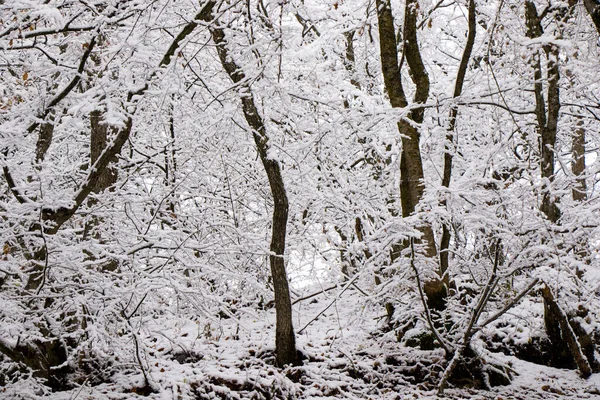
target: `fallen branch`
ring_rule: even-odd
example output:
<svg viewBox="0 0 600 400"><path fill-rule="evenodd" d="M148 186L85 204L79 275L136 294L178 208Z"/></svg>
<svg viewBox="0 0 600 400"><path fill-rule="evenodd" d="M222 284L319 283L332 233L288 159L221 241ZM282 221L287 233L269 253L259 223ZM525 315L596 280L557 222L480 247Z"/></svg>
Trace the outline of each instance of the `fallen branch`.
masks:
<svg viewBox="0 0 600 400"><path fill-rule="evenodd" d="M562 336L562 337L566 342L576 364L583 378L589 377L592 373L592 371L588 361L582 351L576 335L568 321L568 318L562 309L558 304L551 290L546 283L541 290L541 295L546 302L552 313L558 320Z"/></svg>

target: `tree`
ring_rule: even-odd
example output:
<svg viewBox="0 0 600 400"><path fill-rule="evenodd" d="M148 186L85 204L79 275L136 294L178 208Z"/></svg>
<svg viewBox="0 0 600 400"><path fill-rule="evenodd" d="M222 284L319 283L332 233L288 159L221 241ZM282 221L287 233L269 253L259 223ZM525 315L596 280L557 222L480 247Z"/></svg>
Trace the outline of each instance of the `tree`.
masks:
<svg viewBox="0 0 600 400"><path fill-rule="evenodd" d="M219 58L224 69L234 83L239 86L244 117L251 131L259 155L268 179L273 200L272 229L269 260L275 295L275 303L277 320L276 329L276 356L278 365L298 364L299 358L295 343L295 333L293 328L291 303L290 294L284 260L289 204L285 186L279 162L270 155L270 146L265 124L256 106L248 80L242 69L234 61L226 46L227 42L224 30L218 26L211 29L212 38L216 45Z"/></svg>

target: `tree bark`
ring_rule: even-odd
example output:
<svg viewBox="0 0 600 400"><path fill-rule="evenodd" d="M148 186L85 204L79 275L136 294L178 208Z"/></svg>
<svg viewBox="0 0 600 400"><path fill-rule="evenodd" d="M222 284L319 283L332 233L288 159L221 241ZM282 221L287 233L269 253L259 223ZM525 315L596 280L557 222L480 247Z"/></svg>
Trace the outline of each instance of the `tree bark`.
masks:
<svg viewBox="0 0 600 400"><path fill-rule="evenodd" d="M44 161L47 152L52 142L54 129L54 112L50 112L52 113L48 117L49 121L45 122L40 126L38 139L36 143L36 148L35 155L36 153L35 163L38 165Z"/></svg>
<svg viewBox="0 0 600 400"><path fill-rule="evenodd" d="M90 165L93 165L100 157L102 153L107 147L109 135L109 130L114 131L114 129L109 127L103 120L104 113L100 110L95 110L90 113ZM117 161L117 154L112 154L108 164L101 172L93 188L93 193L99 193L110 187L112 185L117 181L118 175L115 165Z"/></svg>
<svg viewBox="0 0 600 400"><path fill-rule="evenodd" d="M541 174L544 184L540 209L551 222L555 223L559 221L561 214L551 193L551 185L554 180L554 151L560 107L559 90L559 81L560 77L558 63L558 48L553 45L544 45L543 49L547 57L547 108L543 92L543 76L539 50L533 54L532 63L534 74L535 111L537 122L537 128L539 136L540 166ZM527 36L532 39L541 37L543 33L541 21L534 3L529 0L525 2L525 11L527 31Z"/></svg>
<svg viewBox="0 0 600 400"><path fill-rule="evenodd" d="M586 131L583 125L583 121L579 118L572 139L572 158L571 169L573 174L576 178L575 185L572 190L572 194L573 200L577 202L584 201L587 199L587 188L586 179L584 175L586 167L585 158Z"/></svg>
<svg viewBox="0 0 600 400"><path fill-rule="evenodd" d="M397 123L402 143L402 148L400 162L400 198L403 217L408 217L414 213L419 202L422 198L424 190L423 183L424 174L420 148L420 133L417 126L423 122L424 114L424 107L418 107L413 109ZM380 57L385 86L392 108L405 108L409 105L404 91L399 67L396 36L393 17L389 0L376 0L380 48ZM417 0L407 0L405 7L403 38L404 56L409 67L410 76L415 86L414 103L422 104L427 101L429 94L429 78L422 60L417 37ZM425 283L424 287L430 307L437 310L445 309L445 298L447 294L447 288L440 276ZM422 234L422 238L419 242L423 245L425 256L430 259L437 259L433 230L428 224L419 228ZM406 244L398 244L393 246L391 257L393 261L399 257Z"/></svg>
<svg viewBox="0 0 600 400"><path fill-rule="evenodd" d="M264 122L255 104L254 98L243 71L231 58L226 47L226 41L223 29L212 27L211 32L221 64L232 81L245 89L244 94L241 98L243 114L251 130L256 147L268 179L274 205L272 217L272 233L269 259L274 288L276 317L276 360L279 367L289 364L296 365L300 362L296 346L292 318L291 300L284 259L289 204L279 162L269 156L269 140Z"/></svg>

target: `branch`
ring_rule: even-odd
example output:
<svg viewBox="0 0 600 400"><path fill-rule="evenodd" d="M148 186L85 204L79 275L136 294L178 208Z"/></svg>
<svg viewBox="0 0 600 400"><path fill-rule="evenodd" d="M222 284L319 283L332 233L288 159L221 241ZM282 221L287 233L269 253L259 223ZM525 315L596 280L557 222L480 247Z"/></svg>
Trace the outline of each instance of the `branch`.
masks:
<svg viewBox="0 0 600 400"><path fill-rule="evenodd" d="M312 319L307 323L306 323L304 327L298 331L298 334L300 334L311 324L316 320L335 303L338 299L354 282L360 275L361 274L357 274L347 283L331 302Z"/></svg>
<svg viewBox="0 0 600 400"><path fill-rule="evenodd" d="M193 32L194 28L198 26L198 21L208 22L212 17L212 10L216 4L215 1L209 0L191 22L186 25L173 41L160 62L157 69L150 74L141 88L128 92L126 103L130 108L129 114L124 127L120 128L110 145L106 147L91 168L87 178L80 187L74 198L73 205L69 208L61 208L57 210L44 210L44 219L54 221L54 226L47 232L53 234L57 232L63 224L71 218L83 203L93 189L103 172L117 155L120 154L122 148L129 138L133 125L133 115L138 102L149 88L149 82L156 77L159 69L168 65L171 61L173 56L187 36Z"/></svg>
<svg viewBox="0 0 600 400"><path fill-rule="evenodd" d="M17 37L20 39L27 39L42 36L52 35L61 33L76 32L81 32L92 31L96 27L92 26L68 27L68 25L62 28L50 29L34 31L30 31L22 34Z"/></svg>
<svg viewBox="0 0 600 400"><path fill-rule="evenodd" d="M320 37L321 35L317 28L316 28L314 24L309 25L307 20L298 13L294 14L297 20L303 27L303 36L308 32L312 30L315 34L316 36Z"/></svg>
<svg viewBox="0 0 600 400"><path fill-rule="evenodd" d="M504 307L486 320L474 328L474 333L479 331L486 326L495 321L513 307L539 283L539 279L536 278L522 291L512 300Z"/></svg>
<svg viewBox="0 0 600 400"><path fill-rule="evenodd" d="M65 98L76 86L79 82L84 71L86 63L96 43L97 34L91 38L86 50L83 54L78 67L77 73L65 88L60 92L47 104L42 113L38 114L36 118L37 120L27 128L27 133L32 133L40 124L39 120L44 120L50 112L52 108Z"/></svg>
<svg viewBox="0 0 600 400"><path fill-rule="evenodd" d="M501 108L512 114L525 115L536 114L536 110L514 110L506 105L501 104L493 102L483 101L460 101L456 104L461 105L487 105Z"/></svg>
<svg viewBox="0 0 600 400"><path fill-rule="evenodd" d="M334 285L319 291L311 294L300 298L295 299L292 303L292 305L294 305L299 302L306 300L327 292L339 287L338 285Z"/></svg>
<svg viewBox="0 0 600 400"><path fill-rule="evenodd" d="M10 172L9 168L7 166L3 166L3 174L6 181L11 192L20 204L23 204L31 202L31 200L20 193L16 187L14 180L11 173Z"/></svg>
<svg viewBox="0 0 600 400"><path fill-rule="evenodd" d="M208 22L212 17L212 10L216 4L216 1L211 0L206 3L192 21L187 24L177 36L173 41L171 45L165 54L163 58L159 64L159 67L163 67L170 64L172 58L176 51L180 46L182 41L199 25L197 21Z"/></svg>
<svg viewBox="0 0 600 400"><path fill-rule="evenodd" d="M428 12L427 14L419 24L418 23L417 29L422 29L425 24L436 10L441 7L445 0L439 0Z"/></svg>

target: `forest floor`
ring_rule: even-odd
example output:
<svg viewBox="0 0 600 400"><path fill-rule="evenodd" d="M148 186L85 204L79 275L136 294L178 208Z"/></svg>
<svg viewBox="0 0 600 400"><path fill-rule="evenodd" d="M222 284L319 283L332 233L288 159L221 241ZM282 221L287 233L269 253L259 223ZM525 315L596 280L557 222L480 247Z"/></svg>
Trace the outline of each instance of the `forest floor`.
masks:
<svg viewBox="0 0 600 400"><path fill-rule="evenodd" d="M307 358L302 366L280 369L273 366L274 322L273 310L257 312L250 309L237 309L237 317L211 320L175 317L144 321L138 337L145 344L140 347L140 358L152 390L148 394L143 391L144 376L139 367L136 373L114 374L108 382L92 385L87 379L71 390L53 393L33 380L23 380L0 389L0 399L55 399L59 400L170 399L437 399L435 385L442 371L439 362L444 354L439 351L425 351L400 345L392 333L383 334L374 316L377 306L359 299L359 292L347 291L339 297L332 291L294 305L298 347ZM486 353L486 357L508 366L514 373L512 384L487 390L448 387L442 398L455 399L533 400L540 399L600 399L600 375L596 374L586 380L579 377L576 371L545 367L500 354Z"/></svg>

